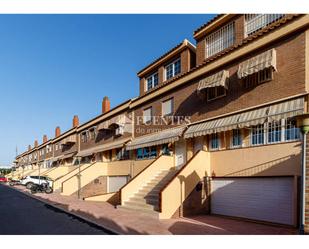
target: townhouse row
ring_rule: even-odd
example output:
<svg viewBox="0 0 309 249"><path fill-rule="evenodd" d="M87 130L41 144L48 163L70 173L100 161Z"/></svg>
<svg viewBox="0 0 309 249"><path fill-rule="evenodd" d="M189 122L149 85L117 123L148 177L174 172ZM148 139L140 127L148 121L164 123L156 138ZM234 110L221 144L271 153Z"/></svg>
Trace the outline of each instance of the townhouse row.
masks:
<svg viewBox="0 0 309 249"><path fill-rule="evenodd" d="M14 174L19 177L38 173L54 178L54 189L65 195L77 194L86 200L108 201L120 208L140 211L161 218L197 214L215 214L295 226L299 225L300 188L301 166L301 133L295 117L308 112L309 60L309 16L300 14L220 14L194 32L195 46L186 39L137 73L139 80L139 96L111 109L109 99L105 97L102 103L102 114L83 124L79 124L78 117L74 116L72 129L61 134L59 126L55 131L55 137L49 140L44 136L41 145L36 141L33 147L16 157L16 170ZM309 206L305 208L308 225Z"/></svg>

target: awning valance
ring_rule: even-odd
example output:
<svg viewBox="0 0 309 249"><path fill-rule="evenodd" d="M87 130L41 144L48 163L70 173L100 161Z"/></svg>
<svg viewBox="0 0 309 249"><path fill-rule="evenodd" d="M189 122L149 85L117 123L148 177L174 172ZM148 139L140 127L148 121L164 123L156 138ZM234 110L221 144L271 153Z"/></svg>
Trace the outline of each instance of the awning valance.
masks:
<svg viewBox="0 0 309 249"><path fill-rule="evenodd" d="M304 113L304 98L299 98L297 99L296 99L288 101L274 105L270 106L269 114L268 115L270 120L279 120L285 118L289 118L294 116L299 115Z"/></svg>
<svg viewBox="0 0 309 249"><path fill-rule="evenodd" d="M127 138L125 139L121 139L111 142L101 145L85 150L79 152L76 156L80 157L84 157L89 156L96 153L107 151L113 149L120 148L124 147L125 144L131 140Z"/></svg>
<svg viewBox="0 0 309 249"><path fill-rule="evenodd" d="M247 60L239 65L239 68L237 74L239 79L243 78L267 68L272 67L275 71L276 69L276 51L275 49L271 49L269 50L264 52L254 57Z"/></svg>
<svg viewBox="0 0 309 249"><path fill-rule="evenodd" d="M190 125L184 134L185 138L197 137L218 132L240 128L252 126L265 123L266 121L279 120L283 118L287 118L295 116L304 113L304 98L296 98L298 99L291 100L276 104L252 110L222 118L203 122L201 123Z"/></svg>
<svg viewBox="0 0 309 249"><path fill-rule="evenodd" d="M223 70L219 72L203 79L199 81L198 88L197 87L198 92L204 89L210 88L213 87L223 86L223 87L227 88L227 80L229 76L229 72L225 70Z"/></svg>
<svg viewBox="0 0 309 249"><path fill-rule="evenodd" d="M61 145L72 144L76 143L76 135L71 135L61 141Z"/></svg>
<svg viewBox="0 0 309 249"><path fill-rule="evenodd" d="M181 127L174 128L163 130L164 131L154 133L136 138L130 143L126 146L126 149L131 150L146 147L158 145L162 144L171 143L179 140L179 137L183 135L182 134L186 127L185 126L181 126Z"/></svg>

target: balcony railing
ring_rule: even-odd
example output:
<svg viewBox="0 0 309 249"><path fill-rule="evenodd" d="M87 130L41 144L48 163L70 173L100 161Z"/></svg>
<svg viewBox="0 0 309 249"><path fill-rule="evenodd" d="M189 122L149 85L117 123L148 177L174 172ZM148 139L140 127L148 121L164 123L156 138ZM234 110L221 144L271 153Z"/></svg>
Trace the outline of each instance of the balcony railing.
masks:
<svg viewBox="0 0 309 249"><path fill-rule="evenodd" d="M284 14L246 14L245 17L245 36L248 36L253 33L263 28L273 22L276 21L284 16Z"/></svg>
<svg viewBox="0 0 309 249"><path fill-rule="evenodd" d="M234 29L235 31L234 25L235 27L234 22L231 22L213 33L212 33L206 37L206 58L207 58L229 47L233 45L235 40L235 34Z"/></svg>

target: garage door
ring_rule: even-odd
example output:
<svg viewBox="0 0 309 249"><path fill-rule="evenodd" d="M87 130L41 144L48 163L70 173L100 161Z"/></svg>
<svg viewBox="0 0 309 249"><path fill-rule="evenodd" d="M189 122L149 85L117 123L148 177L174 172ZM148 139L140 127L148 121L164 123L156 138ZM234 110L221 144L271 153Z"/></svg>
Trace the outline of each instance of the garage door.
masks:
<svg viewBox="0 0 309 249"><path fill-rule="evenodd" d="M294 204L293 200L294 196L293 186L294 178L290 177L273 177L269 178L227 178L215 179L211 181L211 213L216 214L239 217L270 222L293 225L294 223Z"/></svg>
<svg viewBox="0 0 309 249"><path fill-rule="evenodd" d="M116 192L127 183L128 179L128 177L126 176L111 176L109 177L108 178L108 192L111 193Z"/></svg>

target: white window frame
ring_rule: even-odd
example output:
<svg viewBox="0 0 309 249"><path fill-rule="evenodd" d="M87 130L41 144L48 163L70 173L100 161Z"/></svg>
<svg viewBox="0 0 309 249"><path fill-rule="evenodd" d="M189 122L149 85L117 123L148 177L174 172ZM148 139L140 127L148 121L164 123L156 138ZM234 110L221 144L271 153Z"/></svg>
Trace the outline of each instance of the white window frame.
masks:
<svg viewBox="0 0 309 249"><path fill-rule="evenodd" d="M288 128L288 121L292 122L291 121L293 120L290 118L289 118L282 120L283 122L283 127L282 132L284 139L284 141L288 141L287 142L300 140L301 136L300 128L299 127L298 129L296 125L291 128ZM293 138L287 139L287 133L288 129L291 133L292 130Z"/></svg>
<svg viewBox="0 0 309 249"><path fill-rule="evenodd" d="M279 143L285 141L281 138L283 138L282 125L282 120L278 120L280 121L275 121L267 122L267 144L272 144ZM279 133L279 140L277 140L278 135L275 134Z"/></svg>
<svg viewBox="0 0 309 249"><path fill-rule="evenodd" d="M261 125L256 125L251 127L250 132L250 145L252 146L256 146L265 145L267 140L267 131L265 127L268 124L266 123L265 123ZM257 132L261 130L263 131L263 141L264 142L260 143L253 144L253 130L257 128L258 130ZM257 137L260 135L258 133L254 135ZM258 128L256 127L260 126L263 128ZM258 142L258 137L257 140Z"/></svg>
<svg viewBox="0 0 309 249"><path fill-rule="evenodd" d="M220 137L220 133L213 133L209 135L209 147L210 151L216 151L220 149L221 143ZM213 147L213 143L212 142L213 140L217 140L217 143L218 147ZM213 136L216 136L216 138L213 138Z"/></svg>
<svg viewBox="0 0 309 249"><path fill-rule="evenodd" d="M243 145L243 134L242 129L234 129L231 132L231 139L230 144L231 148L241 148ZM240 144L238 145L234 145L234 131L236 131L237 130L239 132L240 140Z"/></svg>
<svg viewBox="0 0 309 249"><path fill-rule="evenodd" d="M164 67L164 77L165 81L170 79L181 73L181 59L180 57L176 59L175 60ZM175 70L175 65L179 60L180 66L180 73L179 71L176 75ZM167 75L167 68L169 67L172 66L172 76L168 78Z"/></svg>
<svg viewBox="0 0 309 249"><path fill-rule="evenodd" d="M174 98L170 98L164 101L162 101L161 105L161 109L162 117L172 115L174 112ZM168 104L166 103L170 103L170 112L168 113L164 113L164 105Z"/></svg>
<svg viewBox="0 0 309 249"><path fill-rule="evenodd" d="M152 111L153 113L152 107L149 107L143 110L143 123L146 124L152 121ZM149 111L150 111L150 115L145 115L145 112Z"/></svg>
<svg viewBox="0 0 309 249"><path fill-rule="evenodd" d="M145 86L146 92L156 87L159 83L159 77L158 72L156 72L150 75L150 76L146 78L145 82ZM151 88L148 88L148 80L152 79L150 80L152 80L151 84ZM155 85L155 75L157 75L157 82Z"/></svg>

